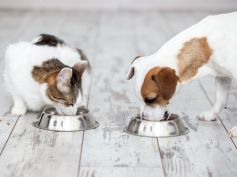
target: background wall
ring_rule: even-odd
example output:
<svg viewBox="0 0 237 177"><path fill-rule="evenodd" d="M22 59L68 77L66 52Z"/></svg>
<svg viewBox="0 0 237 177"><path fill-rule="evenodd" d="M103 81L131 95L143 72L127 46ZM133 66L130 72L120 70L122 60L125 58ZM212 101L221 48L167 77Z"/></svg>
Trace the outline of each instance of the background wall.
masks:
<svg viewBox="0 0 237 177"><path fill-rule="evenodd" d="M14 8L21 9L52 9L69 10L73 9L78 10L105 10L128 9L141 10L152 9L188 9L193 10L191 9L200 10L217 10L215 9L222 10L220 9L227 10L237 10L237 0L197 0L0 0L0 8L5 9L16 9Z"/></svg>

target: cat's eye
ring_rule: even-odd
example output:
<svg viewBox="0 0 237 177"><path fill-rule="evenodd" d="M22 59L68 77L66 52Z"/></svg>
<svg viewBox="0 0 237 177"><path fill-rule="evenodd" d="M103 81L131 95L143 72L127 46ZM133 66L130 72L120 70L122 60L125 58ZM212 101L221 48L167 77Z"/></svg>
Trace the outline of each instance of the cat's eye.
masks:
<svg viewBox="0 0 237 177"><path fill-rule="evenodd" d="M66 99L61 97L57 97L53 96L55 99L59 100L68 101Z"/></svg>
<svg viewBox="0 0 237 177"><path fill-rule="evenodd" d="M74 104L73 103L65 102L65 104L64 102L65 106L74 106Z"/></svg>

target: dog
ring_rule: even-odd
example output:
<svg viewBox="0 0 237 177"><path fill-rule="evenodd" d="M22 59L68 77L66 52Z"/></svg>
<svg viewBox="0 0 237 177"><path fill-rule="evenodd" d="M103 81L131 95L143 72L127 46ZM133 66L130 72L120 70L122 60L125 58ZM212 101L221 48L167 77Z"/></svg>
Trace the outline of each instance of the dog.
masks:
<svg viewBox="0 0 237 177"><path fill-rule="evenodd" d="M214 76L217 84L216 95L216 100L211 110L204 112L197 116L200 120L207 121L212 121L216 120L219 114L225 106L227 102L229 92L231 85L232 79L237 79L237 12L233 12L231 13L207 16L201 21L178 34L163 45L158 51L151 55L147 56L139 56L134 59L128 73L127 79L133 81L133 85L135 92L141 103L141 112L149 117L156 117L159 121L167 112L169 103L181 85L188 83L193 80L209 75ZM237 136L237 126L234 126L229 132L229 136Z"/></svg>
<svg viewBox="0 0 237 177"><path fill-rule="evenodd" d="M5 55L4 79L8 90L13 98L13 106L11 110L11 115L24 115L28 110L35 111L41 111L45 105L50 105L56 108L58 113L64 115L76 115L78 106L86 106L86 103L88 96L90 81L90 66L87 57L81 49L71 47L68 45L61 39L53 35L47 34L42 34L29 42L23 42L23 41L12 44L7 48Z"/></svg>

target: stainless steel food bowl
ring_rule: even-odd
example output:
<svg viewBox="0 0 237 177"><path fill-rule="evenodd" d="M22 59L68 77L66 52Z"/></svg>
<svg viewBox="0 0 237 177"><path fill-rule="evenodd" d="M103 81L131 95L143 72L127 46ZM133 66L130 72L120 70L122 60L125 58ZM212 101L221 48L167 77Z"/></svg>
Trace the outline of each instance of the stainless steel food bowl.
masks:
<svg viewBox="0 0 237 177"><path fill-rule="evenodd" d="M143 118L138 117L140 116L133 117L130 121L128 125L125 129L125 133L126 132L130 134L138 136L155 137L167 137L178 136L186 134L189 132L188 128L184 125L183 121L179 118L179 116L175 114L171 114L169 120L156 121L152 121L146 120Z"/></svg>
<svg viewBox="0 0 237 177"><path fill-rule="evenodd" d="M46 107L42 112L39 117L38 121L33 123L34 126L41 129L53 131L79 131L93 129L98 127L99 123L95 121L87 109L83 108L78 108L77 115L73 116L65 116L59 115L53 107Z"/></svg>

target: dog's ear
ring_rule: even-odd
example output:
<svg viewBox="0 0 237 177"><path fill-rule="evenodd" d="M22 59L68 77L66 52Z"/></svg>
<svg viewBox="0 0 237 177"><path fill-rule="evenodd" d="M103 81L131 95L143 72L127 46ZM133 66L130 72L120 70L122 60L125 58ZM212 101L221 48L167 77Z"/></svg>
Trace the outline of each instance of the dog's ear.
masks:
<svg viewBox="0 0 237 177"><path fill-rule="evenodd" d="M66 68L66 67L62 69L58 74L56 79L57 83L57 87L60 92L65 93L69 93L70 91L71 86L70 82L72 77L72 69L70 68Z"/></svg>
<svg viewBox="0 0 237 177"><path fill-rule="evenodd" d="M127 80L129 80L134 76L135 72L135 61L141 57L142 56L138 56L134 58L131 64L132 64L132 65L129 70L127 76Z"/></svg>
<svg viewBox="0 0 237 177"><path fill-rule="evenodd" d="M165 67L161 69L157 74L152 76L152 80L157 84L158 88L159 88L160 94L165 100L169 100L173 95L175 92L178 80L178 78L175 73L175 70L172 69L167 67Z"/></svg>
<svg viewBox="0 0 237 177"><path fill-rule="evenodd" d="M140 55L138 56L137 56L133 59L132 64L138 59L143 56Z"/></svg>
<svg viewBox="0 0 237 177"><path fill-rule="evenodd" d="M135 67L133 66L132 65L128 72L127 76L127 80L129 80L134 76L135 72Z"/></svg>

